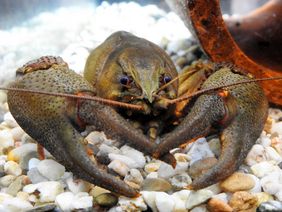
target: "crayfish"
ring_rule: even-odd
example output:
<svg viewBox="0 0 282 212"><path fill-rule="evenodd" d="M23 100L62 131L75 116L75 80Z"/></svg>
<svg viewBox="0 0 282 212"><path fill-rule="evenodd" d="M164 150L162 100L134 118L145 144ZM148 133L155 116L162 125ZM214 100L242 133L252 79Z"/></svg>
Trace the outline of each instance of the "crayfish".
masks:
<svg viewBox="0 0 282 212"><path fill-rule="evenodd" d="M17 71L18 79L10 85L8 93L8 102L11 113L22 128L33 138L44 147L60 162L80 178L125 196L134 197L138 195L138 191L134 189L121 180L101 169L88 157L83 137L80 133L88 125L94 125L97 130L104 131L107 136L122 142L126 142L133 147L145 153L174 165L175 161L169 151L196 138L218 132L222 146L221 154L216 164L212 164L210 169L193 181L189 188L199 189L215 183L231 175L242 163L248 152L262 131L267 116L268 104L263 91L256 81L233 67L224 65L215 67L212 63L192 65L190 69L179 75L173 63L164 50L150 42L126 32L116 32L90 54L85 66L84 78L70 69L60 57L45 56L26 64ZM140 123L136 128L133 123Z"/></svg>

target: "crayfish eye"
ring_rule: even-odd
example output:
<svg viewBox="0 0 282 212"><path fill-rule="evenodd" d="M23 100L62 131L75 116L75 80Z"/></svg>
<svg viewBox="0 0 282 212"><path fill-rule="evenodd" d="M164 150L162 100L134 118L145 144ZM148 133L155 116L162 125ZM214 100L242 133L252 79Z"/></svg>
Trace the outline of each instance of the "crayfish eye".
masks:
<svg viewBox="0 0 282 212"><path fill-rule="evenodd" d="M122 76L120 79L120 83L123 85L128 85L129 81L130 81L128 76Z"/></svg>
<svg viewBox="0 0 282 212"><path fill-rule="evenodd" d="M165 76L163 80L164 80L164 83L167 83L171 81L171 77L169 76Z"/></svg>

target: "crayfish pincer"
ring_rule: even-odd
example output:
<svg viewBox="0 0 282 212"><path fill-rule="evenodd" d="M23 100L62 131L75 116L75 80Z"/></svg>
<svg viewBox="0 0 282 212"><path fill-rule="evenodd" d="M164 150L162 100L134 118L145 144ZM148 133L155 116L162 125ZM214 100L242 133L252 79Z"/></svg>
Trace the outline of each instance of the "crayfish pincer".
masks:
<svg viewBox="0 0 282 212"><path fill-rule="evenodd" d="M138 196L138 192L122 181L100 169L91 161L86 152L83 143L83 138L79 132L83 129L85 124L93 124L99 129L105 131L107 135L117 137L126 141L138 141L139 145L150 147L152 144L147 140L146 136L138 132L127 122L111 107L103 105L94 101L79 100L65 97L50 95L44 95L35 93L8 91L8 102L10 110L16 120L23 129L33 138L44 147L60 162L64 165L76 175L81 178L110 190L117 193L132 197ZM90 96L95 94L95 89L82 77L71 70L68 67L59 57L42 57L23 66L18 72L21 76L9 86L14 88L55 93L61 93L85 95Z"/></svg>
<svg viewBox="0 0 282 212"><path fill-rule="evenodd" d="M247 154L262 132L267 115L268 107L268 102L261 87L256 83L250 83L223 88L224 90L215 91L201 95L197 99L184 119L173 131L165 135L161 138L161 142L154 154L155 157L158 157L170 150L192 139L210 134L212 131L217 130L222 146L220 157L216 164L211 164L212 167L202 175L195 179L189 187L193 189L198 189L206 187L226 178L239 168ZM250 79L229 67L223 67L212 74L204 83L201 89L208 89L244 81Z"/></svg>

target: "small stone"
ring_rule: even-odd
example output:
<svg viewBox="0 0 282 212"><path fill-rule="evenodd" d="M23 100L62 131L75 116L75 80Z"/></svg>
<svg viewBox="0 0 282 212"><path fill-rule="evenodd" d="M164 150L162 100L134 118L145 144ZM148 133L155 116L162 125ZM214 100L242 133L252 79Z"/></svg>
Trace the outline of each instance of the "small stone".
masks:
<svg viewBox="0 0 282 212"><path fill-rule="evenodd" d="M145 166L146 162L145 158L143 153L126 145L125 145L120 148L120 149L123 155L124 155L132 159L136 162L137 166L138 167L130 167L133 168L143 168Z"/></svg>
<svg viewBox="0 0 282 212"><path fill-rule="evenodd" d="M112 160L110 161L117 160L118 160L123 163L128 167L131 169L132 168L138 168L139 166L133 159L123 155L111 153L110 152L109 157Z"/></svg>
<svg viewBox="0 0 282 212"><path fill-rule="evenodd" d="M267 161L263 161L263 162L258 163L252 166L251 165L251 169L253 173L253 174L259 178L261 178L265 176L269 173L271 173L277 170L279 170L279 167L274 165L271 163Z"/></svg>
<svg viewBox="0 0 282 212"><path fill-rule="evenodd" d="M2 149L14 146L14 141L13 136L10 130L1 130L0 133L0 149Z"/></svg>
<svg viewBox="0 0 282 212"><path fill-rule="evenodd" d="M162 192L157 192L155 198L156 206L159 212L172 212L175 204L173 200L173 198L171 198L171 196L166 193Z"/></svg>
<svg viewBox="0 0 282 212"><path fill-rule="evenodd" d="M24 132L22 128L18 126L19 127L16 127L12 129L11 128L11 133L14 140L16 141L20 141L25 132Z"/></svg>
<svg viewBox="0 0 282 212"><path fill-rule="evenodd" d="M137 184L140 185L144 179L142 175L138 169L131 169L129 172L129 174L125 176L124 181L128 182L132 182Z"/></svg>
<svg viewBox="0 0 282 212"><path fill-rule="evenodd" d="M203 189L196 191L192 191L188 198L188 200L186 202L186 207L187 209L191 209L196 206L201 204L202 203L203 203L209 199L213 196L213 192L209 190Z"/></svg>
<svg viewBox="0 0 282 212"><path fill-rule="evenodd" d="M30 194L36 191L36 189L39 193L39 200L41 203L44 202L49 202L54 201L57 195L61 193L63 193L64 189L61 183L54 181L50 181L46 182L43 182L35 184L32 184L24 186L23 191L26 192Z"/></svg>
<svg viewBox="0 0 282 212"><path fill-rule="evenodd" d="M186 173L184 173L176 175L171 178L170 177L170 181L173 187L178 190L186 187L192 183L192 180L190 176Z"/></svg>
<svg viewBox="0 0 282 212"><path fill-rule="evenodd" d="M8 187L16 178L16 176L12 175L5 175L5 176L0 178L0 183L1 187Z"/></svg>
<svg viewBox="0 0 282 212"><path fill-rule="evenodd" d="M282 154L282 138L276 137L275 137L271 139L271 145L281 156Z"/></svg>
<svg viewBox="0 0 282 212"><path fill-rule="evenodd" d="M225 203L228 203L228 197L227 193L220 193L218 194L213 196L212 198L221 200L222 201Z"/></svg>
<svg viewBox="0 0 282 212"><path fill-rule="evenodd" d="M156 193L158 192L151 191L153 192L149 191L141 191L142 196L144 199L144 200L148 206L152 209L152 211L156 212L158 211L155 200L156 196Z"/></svg>
<svg viewBox="0 0 282 212"><path fill-rule="evenodd" d="M266 202L273 200L273 196L267 193L263 192L258 192L260 193L254 193L253 196L254 194L257 198L257 205L258 207L261 203Z"/></svg>
<svg viewBox="0 0 282 212"><path fill-rule="evenodd" d="M217 159L214 157L208 157L194 162L190 167L188 171L189 171L189 175L194 179L195 179L204 174L205 173L217 163Z"/></svg>
<svg viewBox="0 0 282 212"><path fill-rule="evenodd" d="M175 153L174 156L177 162L189 162L190 159L187 154L181 153Z"/></svg>
<svg viewBox="0 0 282 212"><path fill-rule="evenodd" d="M44 204L39 206L33 207L33 209L26 211L29 212L42 212L57 211L54 209L58 206L56 204L50 203L46 203L48 204Z"/></svg>
<svg viewBox="0 0 282 212"><path fill-rule="evenodd" d="M271 132L273 133L277 132L278 134L282 135L282 121L278 122L277 122L273 124L272 125Z"/></svg>
<svg viewBox="0 0 282 212"><path fill-rule="evenodd" d="M246 174L238 172L235 172L230 176L220 183L221 188L225 191L228 192L244 191L252 189L255 185L254 179Z"/></svg>
<svg viewBox="0 0 282 212"><path fill-rule="evenodd" d="M25 192L19 191L16 195L16 197L21 199L24 200L28 201L29 199L29 194Z"/></svg>
<svg viewBox="0 0 282 212"><path fill-rule="evenodd" d="M141 186L141 190L146 191L170 191L172 189L172 185L166 180L161 178L147 178L142 182Z"/></svg>
<svg viewBox="0 0 282 212"><path fill-rule="evenodd" d="M156 172L152 172L150 173L145 177L148 178L158 178L158 173Z"/></svg>
<svg viewBox="0 0 282 212"><path fill-rule="evenodd" d="M175 175L176 173L174 168L170 165L166 163L161 163L161 164L158 170L158 176L162 178L167 179Z"/></svg>
<svg viewBox="0 0 282 212"><path fill-rule="evenodd" d="M47 181L49 180L41 174L38 170L37 168L34 168L30 169L27 173L27 175L32 183L34 184Z"/></svg>
<svg viewBox="0 0 282 212"><path fill-rule="evenodd" d="M259 138L258 143L260 144L264 147L267 147L271 145L271 140L268 136L264 135L263 135Z"/></svg>
<svg viewBox="0 0 282 212"><path fill-rule="evenodd" d="M173 211L176 212L186 212L187 210L185 204L191 192L192 191L186 190L182 190L177 192L176 192L171 195L174 199L175 205Z"/></svg>
<svg viewBox="0 0 282 212"><path fill-rule="evenodd" d="M118 160L114 160L108 165L108 169L109 168L113 170L121 176L126 176L130 169L129 168L126 164L121 161L117 159Z"/></svg>
<svg viewBox="0 0 282 212"><path fill-rule="evenodd" d="M270 147L265 147L266 155L268 161L272 161L271 160L276 162L276 164L279 164L282 160L282 158L274 148Z"/></svg>
<svg viewBox="0 0 282 212"><path fill-rule="evenodd" d="M31 158L28 163L28 170L31 170L33 168L37 168L37 167L40 162L40 160L36 158Z"/></svg>
<svg viewBox="0 0 282 212"><path fill-rule="evenodd" d="M120 196L118 201L118 205L120 205L123 211L146 211L147 209L147 205L145 203L144 198L143 200L142 196L135 198L129 198L122 196Z"/></svg>
<svg viewBox="0 0 282 212"><path fill-rule="evenodd" d="M233 211L231 207L228 204L221 200L216 198L211 198L208 202L207 207L208 211L213 212L231 212Z"/></svg>
<svg viewBox="0 0 282 212"><path fill-rule="evenodd" d="M40 162L37 167L37 168L41 175L42 175L50 180L57 180L61 178L64 175L65 171L65 167L60 164L57 162L51 159L41 160Z"/></svg>
<svg viewBox="0 0 282 212"><path fill-rule="evenodd" d="M26 143L14 149L8 153L8 160L11 160L19 163L22 169L27 169L28 167L28 163L31 158L35 158L38 157L37 148L37 144L33 143Z"/></svg>
<svg viewBox="0 0 282 212"><path fill-rule="evenodd" d="M72 202L73 204L74 194L71 192L63 192L56 196L55 201L58 206L59 206L62 211L71 211L73 209Z"/></svg>
<svg viewBox="0 0 282 212"><path fill-rule="evenodd" d="M276 201L267 201L269 202L265 202L260 205L257 209L257 212L281 212L282 210L282 202Z"/></svg>
<svg viewBox="0 0 282 212"><path fill-rule="evenodd" d="M16 178L9 186L6 192L7 193L13 196L17 196L16 195L23 187L23 182L22 184L24 176L20 176Z"/></svg>
<svg viewBox="0 0 282 212"><path fill-rule="evenodd" d="M98 205L105 207L111 207L116 205L118 201L118 198L114 195L110 193L105 193L101 194L95 197L94 200Z"/></svg>
<svg viewBox="0 0 282 212"><path fill-rule="evenodd" d="M83 209L92 208L93 203L93 199L88 193L84 192L81 192L77 193L74 197L74 201L73 199L72 205L74 209Z"/></svg>
<svg viewBox="0 0 282 212"><path fill-rule="evenodd" d="M230 202L229 200L229 204L233 209L234 211L249 210L255 210L257 203L257 197L245 191L237 191L239 192L235 192L231 197Z"/></svg>
<svg viewBox="0 0 282 212"><path fill-rule="evenodd" d="M10 128L14 128L19 126L18 125L16 121L13 117L11 113L9 112L8 112L4 114L4 121Z"/></svg>
<svg viewBox="0 0 282 212"><path fill-rule="evenodd" d="M202 159L211 157L215 157L213 153L209 147L209 146L206 139L204 138L200 138L198 139L192 143L190 149L187 154L191 158L190 162L190 166L191 165L195 162Z"/></svg>
<svg viewBox="0 0 282 212"><path fill-rule="evenodd" d="M245 160L247 165L252 166L256 164L267 160L266 157L265 150L263 146L259 144L255 144L250 151L247 156Z"/></svg>
<svg viewBox="0 0 282 212"><path fill-rule="evenodd" d="M249 192L255 194L253 193L257 193L261 192L262 188L261 187L260 179L254 175L250 174L247 175L251 177L252 177L253 181L254 179L255 184L253 188L248 191Z"/></svg>
<svg viewBox="0 0 282 212"><path fill-rule="evenodd" d="M159 167L160 167L161 163L149 163L145 165L144 170L148 173L154 172L158 171Z"/></svg>
<svg viewBox="0 0 282 212"><path fill-rule="evenodd" d="M18 163L17 163L13 161L9 161L5 163L4 168L5 173L11 175L17 176L21 175L22 171L22 170Z"/></svg>
<svg viewBox="0 0 282 212"><path fill-rule="evenodd" d="M97 186L96 186L90 190L89 194L95 198L96 197L100 195L101 194L105 193L109 193L111 192L101 187Z"/></svg>
<svg viewBox="0 0 282 212"><path fill-rule="evenodd" d="M208 211L205 204L203 204L195 207L191 210L189 211L192 212L208 212Z"/></svg>
<svg viewBox="0 0 282 212"><path fill-rule="evenodd" d="M80 192L88 192L90 190L91 186L91 184L87 182L80 179L76 179L74 180L72 176L66 179L66 183L68 188L72 193L76 194Z"/></svg>
<svg viewBox="0 0 282 212"><path fill-rule="evenodd" d="M29 202L16 197L14 198L6 198L2 203L2 204L5 209L5 211L27 211L33 208L33 207Z"/></svg>

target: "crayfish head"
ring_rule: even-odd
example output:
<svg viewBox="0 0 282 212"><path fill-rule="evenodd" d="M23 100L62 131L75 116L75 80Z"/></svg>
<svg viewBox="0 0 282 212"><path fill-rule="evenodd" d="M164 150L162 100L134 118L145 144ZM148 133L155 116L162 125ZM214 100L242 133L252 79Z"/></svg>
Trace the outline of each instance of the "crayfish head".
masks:
<svg viewBox="0 0 282 212"><path fill-rule="evenodd" d="M167 83L168 83L177 75L176 72L175 67L170 65L162 56L153 51L148 51L146 47L142 48L137 48L131 47L122 53L119 57L118 63L122 69L122 74L120 77L120 83L123 84L123 91L128 94L134 96L140 101L147 104L150 107L155 107L156 105L160 105L160 97L162 96L166 98L172 98L176 97L177 93L177 89L174 88L177 87L173 84L169 86L165 89L158 93L160 88Z"/></svg>

